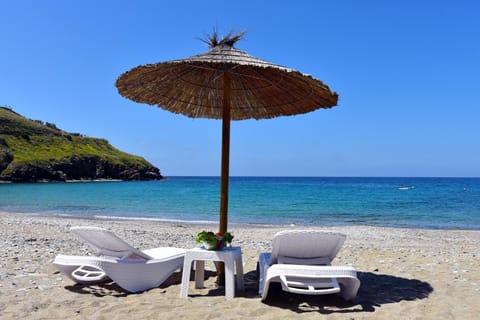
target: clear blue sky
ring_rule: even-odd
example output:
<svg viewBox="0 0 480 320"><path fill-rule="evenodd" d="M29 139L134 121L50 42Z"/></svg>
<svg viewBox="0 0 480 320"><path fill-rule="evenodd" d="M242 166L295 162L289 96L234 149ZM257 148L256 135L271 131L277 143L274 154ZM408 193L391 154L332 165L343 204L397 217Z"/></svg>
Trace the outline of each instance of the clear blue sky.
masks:
<svg viewBox="0 0 480 320"><path fill-rule="evenodd" d="M143 157L160 168L164 175L220 175L221 121L192 119L125 99L118 94L114 84L120 74L138 65L186 57L207 51L206 46L197 39L217 27L221 35L231 30L248 30L245 39L236 46L257 57L310 74L326 83L340 95L339 106L329 110L319 110L305 115L256 121L233 121L231 129L231 175L280 176L480 176L480 2L475 0L333 1L125 1L0 0L0 105L6 105L29 118L54 123L63 130L107 139L117 148Z"/></svg>

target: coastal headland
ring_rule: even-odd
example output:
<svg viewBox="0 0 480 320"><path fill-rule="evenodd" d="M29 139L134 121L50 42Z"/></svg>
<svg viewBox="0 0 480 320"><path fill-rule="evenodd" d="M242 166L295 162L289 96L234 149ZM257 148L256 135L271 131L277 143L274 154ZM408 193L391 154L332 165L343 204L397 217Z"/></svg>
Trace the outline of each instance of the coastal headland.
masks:
<svg viewBox="0 0 480 320"><path fill-rule="evenodd" d="M28 119L6 107L0 107L0 182L41 182L58 181L131 180L158 180L163 178L159 169L141 157L128 154L113 147L107 140L89 137L76 133L71 133L61 130L54 124L37 120Z"/></svg>

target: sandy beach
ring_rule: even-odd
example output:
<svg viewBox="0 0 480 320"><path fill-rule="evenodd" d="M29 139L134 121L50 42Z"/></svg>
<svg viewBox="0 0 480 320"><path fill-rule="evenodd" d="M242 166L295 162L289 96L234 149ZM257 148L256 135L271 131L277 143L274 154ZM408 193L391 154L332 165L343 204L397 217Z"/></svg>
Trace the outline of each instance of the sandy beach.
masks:
<svg viewBox="0 0 480 320"><path fill-rule="evenodd" d="M320 228L343 232L348 236L345 244L333 264L354 266L362 283L357 298L348 303L335 296L307 296L287 294L278 289L272 290L266 303L262 303L257 293L256 260L260 252L270 251L272 237L278 231L289 228L304 229L306 227L256 226L231 225L230 230L235 236L234 245L242 246L246 291L230 301L224 298L224 290L215 286L214 265L206 264L208 278L203 289L195 290L192 281L188 299L179 299L181 273L177 272L160 287L138 294L127 294L113 283L91 286L77 285L55 270L51 263L56 254L92 254L94 250L81 242L68 232L69 227L79 225L101 226L110 230L136 247L143 249L160 246L193 247L195 234L204 229L211 230L215 226L189 225L143 221L123 221L93 220L0 213L0 232L2 243L0 251L0 319L237 319L249 318L258 319L478 319L480 312L480 231L407 229L359 226Z"/></svg>

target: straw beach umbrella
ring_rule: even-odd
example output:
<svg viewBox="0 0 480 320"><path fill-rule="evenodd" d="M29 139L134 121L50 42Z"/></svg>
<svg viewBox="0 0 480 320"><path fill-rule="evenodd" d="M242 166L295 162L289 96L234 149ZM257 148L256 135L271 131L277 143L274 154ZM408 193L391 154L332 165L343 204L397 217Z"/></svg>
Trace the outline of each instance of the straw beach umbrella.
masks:
<svg viewBox="0 0 480 320"><path fill-rule="evenodd" d="M165 110L195 118L222 119L221 193L220 198L220 215L219 232L223 233L227 232L228 212L228 194L230 131L230 120L263 119L307 113L320 108L331 108L337 104L338 95L322 82L306 74L256 58L234 47L237 41L241 39L244 33L235 34L231 33L220 39L215 31L206 42L211 46L208 52L186 58L153 64L138 66L121 75L116 82L117 91L124 97L140 103L155 105Z"/></svg>

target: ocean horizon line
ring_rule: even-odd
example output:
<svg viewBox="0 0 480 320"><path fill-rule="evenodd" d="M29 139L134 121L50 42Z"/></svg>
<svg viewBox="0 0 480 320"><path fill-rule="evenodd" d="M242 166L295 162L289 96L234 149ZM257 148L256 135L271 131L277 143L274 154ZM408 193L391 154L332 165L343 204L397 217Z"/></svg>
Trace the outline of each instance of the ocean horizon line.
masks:
<svg viewBox="0 0 480 320"><path fill-rule="evenodd" d="M346 176L348 175L342 176L333 175L331 176L318 176L314 175L310 176L304 175L230 175L229 178L365 178L394 179L432 179L480 179L480 176L476 177L468 176ZM221 175L162 175L167 179L170 177L193 178L221 178Z"/></svg>

